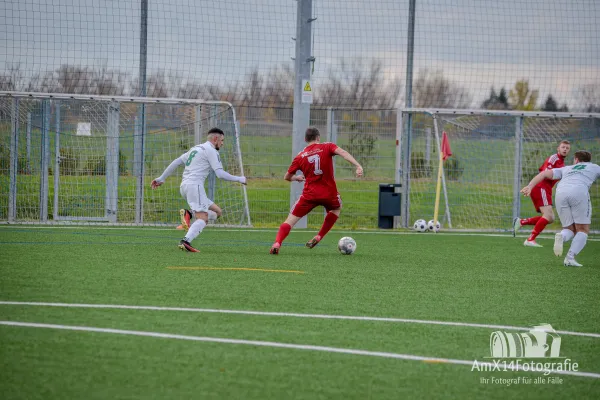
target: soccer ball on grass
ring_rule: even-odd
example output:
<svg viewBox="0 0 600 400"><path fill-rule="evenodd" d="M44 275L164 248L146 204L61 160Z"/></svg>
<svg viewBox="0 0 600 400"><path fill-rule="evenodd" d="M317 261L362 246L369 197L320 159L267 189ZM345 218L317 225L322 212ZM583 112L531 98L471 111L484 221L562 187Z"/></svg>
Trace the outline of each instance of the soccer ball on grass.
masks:
<svg viewBox="0 0 600 400"><path fill-rule="evenodd" d="M427 229L427 223L426 221L422 219L419 219L414 223L413 227L415 231L420 232L425 232Z"/></svg>
<svg viewBox="0 0 600 400"><path fill-rule="evenodd" d="M431 232L439 232L441 227L439 221L430 220L427 224L427 229Z"/></svg>
<svg viewBox="0 0 600 400"><path fill-rule="evenodd" d="M354 239L350 237L344 237L339 240L338 245L338 249L342 255L350 255L354 253L356 249L356 243Z"/></svg>

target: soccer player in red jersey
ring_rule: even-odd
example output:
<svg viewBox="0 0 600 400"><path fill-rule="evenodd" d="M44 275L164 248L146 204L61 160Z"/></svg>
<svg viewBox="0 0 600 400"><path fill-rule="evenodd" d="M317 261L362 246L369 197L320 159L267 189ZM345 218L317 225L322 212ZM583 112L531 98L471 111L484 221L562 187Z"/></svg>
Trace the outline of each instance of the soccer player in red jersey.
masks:
<svg viewBox="0 0 600 400"><path fill-rule="evenodd" d="M312 248L317 245L333 226L339 217L342 206L341 198L338 192L334 176L334 169L333 156L338 155L354 165L357 177L361 177L363 173L363 168L349 153L333 143L321 143L319 130L315 128L307 128L305 135L306 147L295 157L284 178L288 181L294 181L305 182L304 190L298 200L292 208L285 222L281 224L274 243L269 254L278 254L282 243L288 235L293 226L303 217L317 206L323 206L327 212L322 227L315 237L305 244L308 248ZM301 171L303 175L296 175L296 171Z"/></svg>
<svg viewBox="0 0 600 400"><path fill-rule="evenodd" d="M535 225L529 237L524 243L525 246L534 247L543 247L534 240L543 231L546 226L554 221L554 215L552 209L552 189L557 181L549 179L545 179L534 187L531 192L530 196L537 212L542 213L542 216L538 216L524 219L516 218L513 221L513 236L516 236L516 232L524 225ZM569 154L570 148L570 141L564 140L559 143L557 149L557 153L547 158L539 169L540 172L560 168L565 166L564 159Z"/></svg>

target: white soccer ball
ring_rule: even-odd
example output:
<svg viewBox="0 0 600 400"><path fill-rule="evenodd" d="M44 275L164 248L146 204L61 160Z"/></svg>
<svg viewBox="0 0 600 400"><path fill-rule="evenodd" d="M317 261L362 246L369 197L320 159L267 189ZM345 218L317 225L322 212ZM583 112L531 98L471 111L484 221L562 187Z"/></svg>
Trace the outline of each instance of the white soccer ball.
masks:
<svg viewBox="0 0 600 400"><path fill-rule="evenodd" d="M356 243L354 239L350 237L344 237L339 240L338 245L338 249L342 255L350 255L354 253L356 249Z"/></svg>
<svg viewBox="0 0 600 400"><path fill-rule="evenodd" d="M428 231L433 232L439 232L441 227L439 221L430 220L427 224L427 227Z"/></svg>
<svg viewBox="0 0 600 400"><path fill-rule="evenodd" d="M425 232L427 229L427 222L423 219L419 219L414 223L413 228L418 232Z"/></svg>

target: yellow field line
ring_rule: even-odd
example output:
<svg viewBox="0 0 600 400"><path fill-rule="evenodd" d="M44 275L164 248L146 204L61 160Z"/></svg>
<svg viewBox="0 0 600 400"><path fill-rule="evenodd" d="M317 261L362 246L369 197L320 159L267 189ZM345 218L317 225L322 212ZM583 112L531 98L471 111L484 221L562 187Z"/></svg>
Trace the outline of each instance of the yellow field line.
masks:
<svg viewBox="0 0 600 400"><path fill-rule="evenodd" d="M232 267L199 267L171 266L166 269L177 270L221 270L244 271L251 271L266 272L285 273L289 273L304 274L304 271L292 270L263 269L259 268L254 268Z"/></svg>

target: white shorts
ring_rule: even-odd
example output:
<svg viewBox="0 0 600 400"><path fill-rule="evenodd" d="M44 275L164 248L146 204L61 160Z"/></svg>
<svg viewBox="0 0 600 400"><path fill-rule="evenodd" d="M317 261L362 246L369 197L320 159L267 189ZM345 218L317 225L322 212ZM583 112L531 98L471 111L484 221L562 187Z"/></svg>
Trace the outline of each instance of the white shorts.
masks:
<svg viewBox="0 0 600 400"><path fill-rule="evenodd" d="M575 223L578 224L591 224L591 218L592 208L590 196L588 190L580 190L571 192L561 191L557 191L555 198L555 204L562 226L567 227Z"/></svg>
<svg viewBox="0 0 600 400"><path fill-rule="evenodd" d="M180 186L180 192L183 197L186 201L193 212L207 212L209 208L214 202L207 197L204 186L200 185L187 184Z"/></svg>

